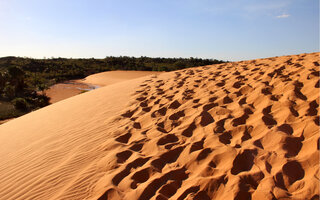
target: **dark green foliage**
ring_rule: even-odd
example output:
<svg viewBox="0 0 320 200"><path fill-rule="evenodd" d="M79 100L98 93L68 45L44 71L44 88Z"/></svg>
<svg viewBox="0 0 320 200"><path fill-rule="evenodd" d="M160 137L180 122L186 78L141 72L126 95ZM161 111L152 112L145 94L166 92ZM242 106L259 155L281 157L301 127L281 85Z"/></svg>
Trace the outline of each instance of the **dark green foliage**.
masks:
<svg viewBox="0 0 320 200"><path fill-rule="evenodd" d="M39 95L38 93L34 98L29 98L29 101L34 103L34 105L35 105L39 108L49 105L50 98L43 94Z"/></svg>
<svg viewBox="0 0 320 200"><path fill-rule="evenodd" d="M23 77L25 73L20 67L15 66L12 66L8 67L8 72L11 77L11 78L15 79L19 79L23 78Z"/></svg>
<svg viewBox="0 0 320 200"><path fill-rule="evenodd" d="M45 90L48 86L47 81L43 76L32 77L29 71L24 70L23 66L17 66L6 62L7 67L3 66L0 69L0 120L4 119L16 117L24 114L27 112L49 105L49 98L38 92Z"/></svg>
<svg viewBox="0 0 320 200"><path fill-rule="evenodd" d="M9 79L9 81L10 85L14 87L16 92L19 92L23 90L25 86L24 79L25 73L20 67L14 66L10 66L7 71L8 71Z"/></svg>
<svg viewBox="0 0 320 200"><path fill-rule="evenodd" d="M4 99L10 100L14 98L16 95L15 87L7 83L3 89L3 91L1 95Z"/></svg>
<svg viewBox="0 0 320 200"><path fill-rule="evenodd" d="M27 101L23 98L14 98L16 99L12 100L12 102L16 109L23 111L26 111L28 109L28 105Z"/></svg>
<svg viewBox="0 0 320 200"><path fill-rule="evenodd" d="M2 91L5 86L5 85L7 78L6 78L4 73L0 71L0 91Z"/></svg>
<svg viewBox="0 0 320 200"><path fill-rule="evenodd" d="M19 110L17 110L11 102L1 102L0 100L0 120L1 120L17 117L22 115L26 113Z"/></svg>
<svg viewBox="0 0 320 200"><path fill-rule="evenodd" d="M176 61L174 64L174 66L178 69L183 69L187 67L187 64L185 62L181 61Z"/></svg>

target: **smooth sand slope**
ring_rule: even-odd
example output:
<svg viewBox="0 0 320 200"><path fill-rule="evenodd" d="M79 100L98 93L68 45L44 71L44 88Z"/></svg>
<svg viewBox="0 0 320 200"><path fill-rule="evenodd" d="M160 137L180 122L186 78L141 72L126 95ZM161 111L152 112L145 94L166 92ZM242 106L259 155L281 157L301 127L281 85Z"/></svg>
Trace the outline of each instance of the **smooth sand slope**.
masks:
<svg viewBox="0 0 320 200"><path fill-rule="evenodd" d="M45 92L48 97L50 97L50 103L55 103L62 100L66 99L79 94L83 92L83 91L87 91L95 89L104 86L110 85L124 81L133 79L149 75L162 73L161 72L143 71L107 71L109 72L104 72L91 75L83 79L68 81L64 83L59 83L52 86L47 90Z"/></svg>
<svg viewBox="0 0 320 200"><path fill-rule="evenodd" d="M151 75L160 74L163 72L149 71L124 71L118 70L120 71L111 71L99 73L88 76L84 79L79 80L78 82L87 84L92 85L105 86L114 84L120 82L132 79L140 78L141 77Z"/></svg>
<svg viewBox="0 0 320 200"><path fill-rule="evenodd" d="M158 199L309 199L318 199L319 192L319 53L313 53L223 64L189 69L125 81L70 98L11 121L0 126L0 199Z"/></svg>

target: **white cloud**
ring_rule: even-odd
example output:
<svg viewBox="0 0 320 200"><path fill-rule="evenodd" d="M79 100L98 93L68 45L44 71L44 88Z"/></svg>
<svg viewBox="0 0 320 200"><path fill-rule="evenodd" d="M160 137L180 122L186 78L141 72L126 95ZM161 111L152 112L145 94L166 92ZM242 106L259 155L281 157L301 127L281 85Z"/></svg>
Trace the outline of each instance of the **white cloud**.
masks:
<svg viewBox="0 0 320 200"><path fill-rule="evenodd" d="M291 15L287 14L283 14L275 17L279 18L287 18Z"/></svg>

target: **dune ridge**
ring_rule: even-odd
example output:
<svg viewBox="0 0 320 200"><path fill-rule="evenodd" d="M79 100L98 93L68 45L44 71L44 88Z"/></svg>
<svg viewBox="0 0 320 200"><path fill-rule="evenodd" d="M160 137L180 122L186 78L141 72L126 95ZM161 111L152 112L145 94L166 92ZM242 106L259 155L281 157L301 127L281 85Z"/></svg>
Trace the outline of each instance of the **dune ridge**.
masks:
<svg viewBox="0 0 320 200"><path fill-rule="evenodd" d="M84 92L85 91L89 91L101 87L118 83L120 82L138 78L145 76L162 73L163 72L149 71L123 71L119 70L117 71L111 71L103 72L87 76L83 79L67 81L63 83L59 83L52 86L49 89L45 90L46 95L50 98L50 103L55 103L62 100L66 99Z"/></svg>
<svg viewBox="0 0 320 200"><path fill-rule="evenodd" d="M128 80L150 75L155 75L163 73L164 72L152 71L129 71L118 70L114 71L111 71L103 72L87 76L86 78L79 80L77 82L93 85L105 86L109 85Z"/></svg>
<svg viewBox="0 0 320 200"><path fill-rule="evenodd" d="M0 180L0 199L158 199L319 199L319 53L312 53L237 62L193 68L136 79L115 84L62 101L48 107L9 122L0 126Z"/></svg>
<svg viewBox="0 0 320 200"><path fill-rule="evenodd" d="M89 193L90 188L88 185L92 179L96 179L100 174L93 170L98 159L104 155L104 149L98 148L109 135L109 129L113 130L117 128L117 124L108 123L108 119L111 118L122 109L124 109L135 87L146 78L141 78L123 82L108 86L86 93L69 98L10 121L0 126L0 168L0 199L84 199ZM72 194L67 193L68 189Z"/></svg>

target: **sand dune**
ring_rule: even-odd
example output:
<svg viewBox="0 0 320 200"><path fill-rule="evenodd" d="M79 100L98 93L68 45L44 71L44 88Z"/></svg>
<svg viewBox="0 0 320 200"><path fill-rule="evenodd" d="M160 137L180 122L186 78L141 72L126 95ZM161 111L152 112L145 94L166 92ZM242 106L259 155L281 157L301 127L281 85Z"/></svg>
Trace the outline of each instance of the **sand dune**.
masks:
<svg viewBox="0 0 320 200"><path fill-rule="evenodd" d="M45 92L48 97L50 97L50 103L55 103L62 100L66 99L79 94L84 91L88 91L104 86L110 85L124 81L133 79L149 75L162 73L161 72L145 71L109 71L107 72L103 72L91 75L83 79L67 81L63 83L59 83L52 86L48 89Z"/></svg>
<svg viewBox="0 0 320 200"><path fill-rule="evenodd" d="M166 199L319 199L319 53L312 53L222 64L188 69L130 80L111 85L70 98L11 121L0 126L0 199Z"/></svg>
<svg viewBox="0 0 320 200"><path fill-rule="evenodd" d="M111 71L99 73L88 76L84 79L79 80L78 82L92 85L105 86L114 84L120 82L132 79L140 78L141 77L151 75L161 74L163 72L149 71L123 71L119 70L117 71Z"/></svg>

